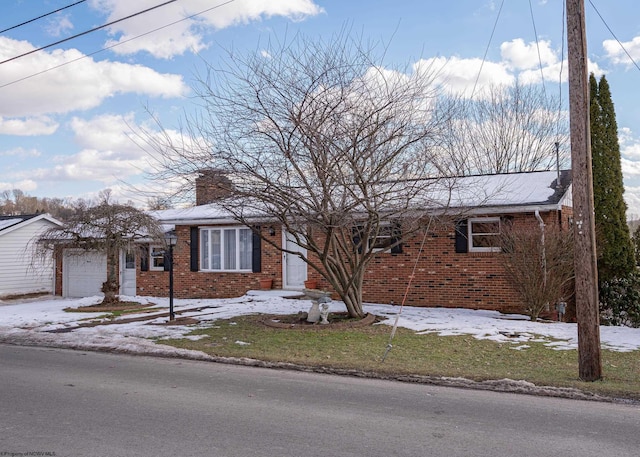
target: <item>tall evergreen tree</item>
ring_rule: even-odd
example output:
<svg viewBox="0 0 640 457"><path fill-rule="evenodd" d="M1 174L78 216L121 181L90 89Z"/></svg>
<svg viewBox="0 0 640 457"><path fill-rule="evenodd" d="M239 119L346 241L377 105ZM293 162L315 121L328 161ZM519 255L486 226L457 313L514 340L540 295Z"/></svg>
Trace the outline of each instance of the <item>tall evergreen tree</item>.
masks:
<svg viewBox="0 0 640 457"><path fill-rule="evenodd" d="M590 119L593 175L595 221L598 251L598 274L600 283L617 278L627 277L635 268L634 252L626 219L626 204L623 198L624 191L617 123L609 85L604 75L597 83L595 76L590 74Z"/></svg>

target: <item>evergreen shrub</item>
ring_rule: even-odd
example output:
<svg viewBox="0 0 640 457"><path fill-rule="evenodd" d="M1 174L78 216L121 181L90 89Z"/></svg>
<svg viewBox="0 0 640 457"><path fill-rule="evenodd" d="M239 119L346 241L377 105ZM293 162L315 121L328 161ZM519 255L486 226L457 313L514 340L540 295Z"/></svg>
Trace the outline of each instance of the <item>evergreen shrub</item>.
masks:
<svg viewBox="0 0 640 457"><path fill-rule="evenodd" d="M640 274L636 271L624 277L612 279L601 283L599 294L600 319L601 325L619 325L638 328L640 325Z"/></svg>

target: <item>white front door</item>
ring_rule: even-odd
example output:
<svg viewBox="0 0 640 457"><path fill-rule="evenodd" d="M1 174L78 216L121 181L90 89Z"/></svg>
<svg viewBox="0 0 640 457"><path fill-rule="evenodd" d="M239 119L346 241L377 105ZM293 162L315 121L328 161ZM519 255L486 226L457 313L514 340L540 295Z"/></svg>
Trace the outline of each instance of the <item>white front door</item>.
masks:
<svg viewBox="0 0 640 457"><path fill-rule="evenodd" d="M120 294L126 296L136 296L136 258L134 248L129 249L123 249L121 252L120 264L121 276L120 285L121 283Z"/></svg>
<svg viewBox="0 0 640 457"><path fill-rule="evenodd" d="M283 288L294 289L302 289L304 286L304 282L307 278L307 265L302 258L301 255L306 255L306 249L303 248L296 244L295 239L292 235L285 231L283 231L283 242L285 246L285 249L300 254L295 254L287 252L283 252Z"/></svg>

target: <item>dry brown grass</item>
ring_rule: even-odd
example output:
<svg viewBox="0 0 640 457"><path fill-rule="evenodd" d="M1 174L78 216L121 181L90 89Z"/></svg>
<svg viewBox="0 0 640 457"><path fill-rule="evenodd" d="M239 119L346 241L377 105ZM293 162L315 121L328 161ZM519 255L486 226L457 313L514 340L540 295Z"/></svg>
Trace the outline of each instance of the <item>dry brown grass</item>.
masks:
<svg viewBox="0 0 640 457"><path fill-rule="evenodd" d="M285 362L304 366L354 370L392 376L413 375L422 376L461 377L477 381L504 379L523 380L542 386L568 387L602 395L640 400L640 351L624 352L602 351L604 380L588 383L578 380L578 356L575 350L555 350L536 342L528 343L529 348L516 350L515 345L475 339L470 336L439 336L435 334L418 335L407 329L398 329L391 349L383 363L382 359L389 342L390 328L384 324L357 328L325 328L318 331L304 331L270 327L262 324L266 316L253 315L215 322L209 328L193 330L192 335L200 335L201 339L162 340L163 344L200 351L219 357L242 357L271 362Z"/></svg>

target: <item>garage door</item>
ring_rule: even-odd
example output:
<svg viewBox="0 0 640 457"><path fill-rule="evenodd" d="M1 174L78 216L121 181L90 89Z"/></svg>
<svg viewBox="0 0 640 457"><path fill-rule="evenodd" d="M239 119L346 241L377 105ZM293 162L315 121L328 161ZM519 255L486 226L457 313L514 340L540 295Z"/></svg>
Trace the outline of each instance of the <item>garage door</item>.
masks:
<svg viewBox="0 0 640 457"><path fill-rule="evenodd" d="M101 291L102 284L106 281L107 274L106 261L106 254L93 252L82 252L66 250L63 257L63 296L68 297L85 297L99 295L103 295Z"/></svg>

